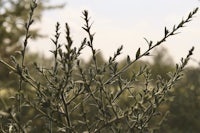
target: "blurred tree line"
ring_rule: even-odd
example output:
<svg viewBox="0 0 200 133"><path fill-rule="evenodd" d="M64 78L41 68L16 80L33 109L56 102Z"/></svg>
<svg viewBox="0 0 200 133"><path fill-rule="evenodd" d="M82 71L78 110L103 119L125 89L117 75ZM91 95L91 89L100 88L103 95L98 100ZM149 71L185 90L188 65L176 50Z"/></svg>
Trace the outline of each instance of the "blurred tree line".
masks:
<svg viewBox="0 0 200 133"><path fill-rule="evenodd" d="M157 132L170 133L200 133L200 118L199 114L200 106L200 67L188 67L184 72L184 78L175 86L174 86L173 90L169 96L170 100L166 101L164 105L160 107L161 113L165 113L169 110L168 116L163 120L163 124L157 129ZM16 54L16 51L21 51L21 43L24 36L24 32L23 25L27 19L27 13L29 10L29 1L20 0L16 1L8 0L0 0L0 57L5 60L9 61L11 55ZM168 73L173 70L175 65L165 49L161 50L154 53L153 62L139 61L125 72L123 76L127 78L130 78L132 70L136 70L137 71L142 65L149 64L153 79L159 75L167 79L169 78ZM10 103L4 103L8 97L9 89L11 94L15 91L11 89L18 85L17 76L9 72L9 70L0 64L0 112L2 109L2 104L12 104ZM59 5L53 6L45 6L45 2L48 0L42 0L38 10L35 15L36 21L41 19L42 13L45 10L59 8L63 7ZM27 60L35 60L38 62L45 62L45 64L40 64L44 66L48 65L49 59L37 58L41 56L39 55L28 54ZM39 33L39 29L35 29L31 31L34 39L38 37L43 37ZM102 54L100 52L97 57L98 63L105 64L106 62ZM35 123L38 129L31 132L41 131L44 123ZM87 62L83 62L86 69L92 62L92 57L91 60ZM25 112L27 119L31 116L34 111ZM124 95L124 100L121 104L125 106L129 104ZM121 66L126 63L126 58L119 63L120 67ZM155 81L150 81L155 85ZM95 114L95 111L91 112L91 113ZM35 71L30 68L30 71Z"/></svg>

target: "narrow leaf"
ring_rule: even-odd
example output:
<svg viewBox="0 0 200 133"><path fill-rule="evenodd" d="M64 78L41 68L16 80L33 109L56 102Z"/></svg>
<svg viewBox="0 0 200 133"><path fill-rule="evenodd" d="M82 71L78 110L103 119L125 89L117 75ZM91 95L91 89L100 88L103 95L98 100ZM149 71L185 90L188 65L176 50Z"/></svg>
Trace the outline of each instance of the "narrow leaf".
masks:
<svg viewBox="0 0 200 133"><path fill-rule="evenodd" d="M131 62L130 56L128 54L127 59L127 63L130 64Z"/></svg>
<svg viewBox="0 0 200 133"><path fill-rule="evenodd" d="M165 26L165 36L167 36L169 32Z"/></svg>
<svg viewBox="0 0 200 133"><path fill-rule="evenodd" d="M139 47L136 53L136 59L138 59L140 55L140 49Z"/></svg>

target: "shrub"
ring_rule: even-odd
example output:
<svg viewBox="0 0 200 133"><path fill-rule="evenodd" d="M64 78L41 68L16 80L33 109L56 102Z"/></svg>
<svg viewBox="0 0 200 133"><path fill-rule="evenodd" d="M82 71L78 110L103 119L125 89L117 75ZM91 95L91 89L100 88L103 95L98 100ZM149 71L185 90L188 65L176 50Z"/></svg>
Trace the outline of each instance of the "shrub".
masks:
<svg viewBox="0 0 200 133"><path fill-rule="evenodd" d="M20 51L21 55L21 61L16 61L14 56L11 57L13 65L9 64L2 60L0 62L19 76L19 86L16 90L16 94L8 100L12 103L8 105L3 98L1 99L4 110L0 110L1 123L0 128L1 132L51 132L90 132L95 133L106 132L153 132L161 125L166 115L159 112L158 108L164 102L168 100L168 94L173 86L182 76L182 72L188 62L190 57L193 53L194 47L192 47L187 56L181 60L181 64L176 64L174 72L169 73L169 79L164 79L160 76L152 81L151 72L146 64L135 70L131 70L131 74L128 78L123 75L128 69L144 56L149 56L152 49L162 44L168 38L177 34L177 31L192 19L193 15L197 12L197 8L189 14L187 18L182 20L176 27L176 24L170 32L165 26L163 38L155 43L145 39L149 48L142 53L139 47L134 57L128 55L125 66L120 66L116 60L121 53L123 46L117 49L115 53L103 64L98 62L97 57L97 51L94 47L93 42L94 38L94 34L91 30L91 25L87 10L83 11L83 18L85 22L83 29L89 37L84 38L79 47L73 47L73 42L70 33L70 28L68 24L65 25L66 31L66 42L63 47L59 42L60 32L60 24L57 22L55 35L52 41L56 48L51 51L54 56L54 61L51 66L43 68L36 63L33 63L37 77L32 76L25 62L26 50L29 38L31 37L29 30L33 22L33 14L38 4L33 0L30 7L30 12L28 21L25 25L26 32L22 50ZM90 47L92 55L92 62L89 66L85 67L80 58L81 52L86 47Z"/></svg>

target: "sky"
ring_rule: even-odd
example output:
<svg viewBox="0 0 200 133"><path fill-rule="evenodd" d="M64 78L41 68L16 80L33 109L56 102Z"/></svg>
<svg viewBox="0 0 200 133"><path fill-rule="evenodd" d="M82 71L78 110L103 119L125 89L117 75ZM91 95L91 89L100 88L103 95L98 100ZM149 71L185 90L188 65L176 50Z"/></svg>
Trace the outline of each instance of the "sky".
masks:
<svg viewBox="0 0 200 133"><path fill-rule="evenodd" d="M55 25L58 21L61 25L62 36L60 40L61 44L65 43L64 35L65 29L65 23L67 22L71 28L71 36L74 42L74 46L79 46L84 37L88 35L81 29L85 21L81 18L83 10L88 10L91 22L93 22L93 26L91 30L95 33L94 43L94 47L102 53L106 59L113 55L117 48L123 45L124 49L120 58L122 59L129 55L134 58L137 50L140 46L141 51L145 51L148 46L144 39L144 37L155 42L159 41L164 35L164 26L171 30L174 24L178 24L182 19L186 18L189 12L200 6L200 1L196 0L122 0L56 0L51 0L51 4L66 3L65 8L61 9L48 11L44 12L41 21L36 23L35 26L40 29L40 33L47 35L47 37L33 41L28 45L31 52L38 52L47 57L51 55L50 50L54 49L54 46L50 39L55 33ZM168 50L168 54L173 57L174 62L179 63L181 58L186 56L189 50L192 46L196 47L192 58L200 62L200 10L189 24L188 22L185 27L181 29L179 34L168 39L162 46ZM86 61L91 55L90 51L87 47L83 52L82 56ZM198 65L197 62L191 61L190 65ZM146 60L151 60L149 56ZM152 55L156 53L153 51Z"/></svg>

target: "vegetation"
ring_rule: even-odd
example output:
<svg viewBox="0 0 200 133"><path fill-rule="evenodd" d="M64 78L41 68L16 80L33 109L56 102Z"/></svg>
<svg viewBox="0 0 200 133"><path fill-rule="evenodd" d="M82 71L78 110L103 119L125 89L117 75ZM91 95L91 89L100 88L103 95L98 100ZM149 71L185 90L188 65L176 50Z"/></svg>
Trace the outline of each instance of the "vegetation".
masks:
<svg viewBox="0 0 200 133"><path fill-rule="evenodd" d="M22 47L21 43L23 42L23 38L25 34L24 24L26 23L28 19L29 19L27 14L30 10L30 1L28 0L0 0L0 52L0 57L5 60L8 61L10 60L10 56L13 55L18 59L19 55L17 51L20 51ZM0 64L1 70L0 68L0 73L5 76L0 76L0 80L4 83L1 87L13 87L17 86L15 81L16 77L15 75L10 75L8 69L7 69ZM37 9L34 14L34 22L36 22L40 20L43 12L47 10L54 9L62 8L64 6L62 5L53 5L55 6L47 5L49 6L44 5L45 3L49 1L50 0L39 0ZM36 39L39 37L44 37L44 35L40 34L38 29L35 28L30 30L31 36L32 39Z"/></svg>
<svg viewBox="0 0 200 133"><path fill-rule="evenodd" d="M193 11L184 19L170 30L165 27L163 37L159 41L155 42L145 39L149 48L142 53L140 47L134 55L128 55L124 61L118 63L116 60L121 53L123 46L119 47L113 55L106 60L98 53L93 44L94 36L89 18L87 10L83 11L84 26L82 27L88 37L84 38L78 47L73 47L73 41L70 35L70 28L67 22L65 26L66 32L65 31L66 41L63 47L59 40L61 34L60 29L60 24L56 23L55 36L51 39L56 49L51 51L54 56L53 63L46 66L42 66L37 62L32 62L33 66L27 65L27 49L28 41L32 35L30 28L33 23L33 16L38 5L35 0L33 0L30 6L30 10L28 20L25 24L24 29L25 29L23 45L22 49L19 53L19 57L12 56L11 61L0 59L0 63L5 67L18 76L18 86L14 85L10 96L2 96L0 104L0 131L3 133L13 133L17 132L21 133L48 132L63 132L70 133L89 132L93 133L122 132L138 133L155 132L198 132L199 128L198 121L193 121L198 119L197 115L193 120L188 112L182 112L190 106L192 106L194 110L198 108L198 74L196 80L190 80L191 76L200 70L188 69L185 72L187 78L181 81L183 83L175 85L183 76L183 72L190 58L193 53L194 47L192 47L186 57L181 59L181 63L174 66L170 64L165 64L159 65L158 61L162 62L163 56L161 53L154 57L154 64L150 65L146 62L141 61L142 57L151 55L151 51L155 48L159 46L169 38L177 34L179 29L185 26L193 17L198 12L198 7ZM84 63L80 58L81 52L85 47L89 47L91 51L91 61ZM186 120L189 122L193 122L192 126L187 125L180 129L183 123L178 124L180 120ZM163 73L162 69L163 67L167 68ZM172 113L167 118L169 111ZM181 108L176 107L177 103ZM192 95L194 99L189 98ZM184 104L181 100L185 100ZM174 117L177 115L181 117ZM185 115L185 117L180 116Z"/></svg>

